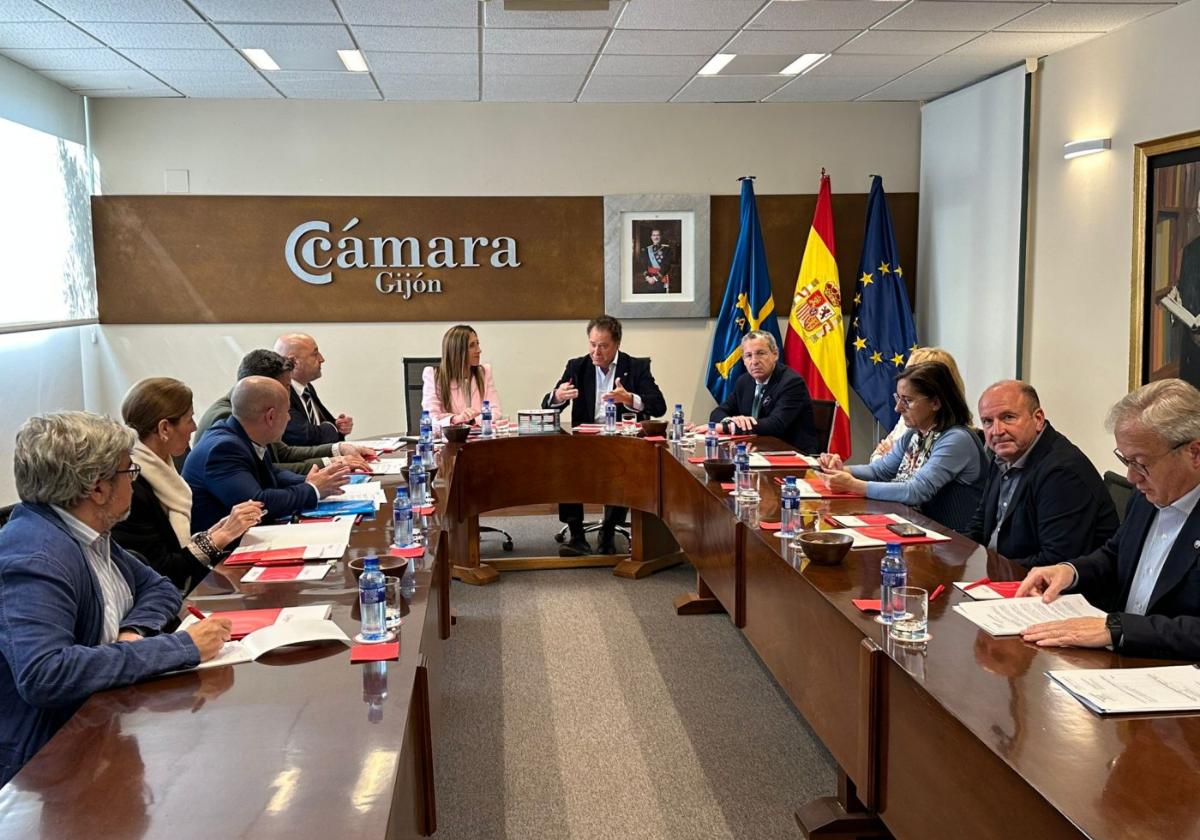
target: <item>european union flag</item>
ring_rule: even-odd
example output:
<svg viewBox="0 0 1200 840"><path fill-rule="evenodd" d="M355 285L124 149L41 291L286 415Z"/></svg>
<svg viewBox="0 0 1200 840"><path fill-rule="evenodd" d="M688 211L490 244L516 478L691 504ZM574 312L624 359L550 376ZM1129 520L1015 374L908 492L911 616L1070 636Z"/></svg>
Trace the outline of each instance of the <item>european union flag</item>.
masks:
<svg viewBox="0 0 1200 840"><path fill-rule="evenodd" d="M903 272L881 178L874 175L868 201L866 228L846 346L850 384L885 430L890 431L898 420L893 400L895 374L904 366L908 356L917 344L917 335L903 277Z"/></svg>
<svg viewBox="0 0 1200 840"><path fill-rule="evenodd" d="M741 357L741 340L747 332L760 329L770 332L781 347L782 343L777 322L756 204L752 177L741 178L740 231L714 335L708 368L706 386L719 404L731 392L737 379L745 370Z"/></svg>

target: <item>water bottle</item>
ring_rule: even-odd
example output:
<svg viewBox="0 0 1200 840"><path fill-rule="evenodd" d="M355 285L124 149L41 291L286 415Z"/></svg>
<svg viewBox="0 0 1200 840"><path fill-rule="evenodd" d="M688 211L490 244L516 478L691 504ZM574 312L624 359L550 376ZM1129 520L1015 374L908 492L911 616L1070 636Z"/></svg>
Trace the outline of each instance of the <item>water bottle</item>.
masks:
<svg viewBox="0 0 1200 840"><path fill-rule="evenodd" d="M737 497L749 500L757 499L758 495L754 486L749 461L749 455L746 443L738 443L735 456L735 486Z"/></svg>
<svg viewBox="0 0 1200 840"><path fill-rule="evenodd" d="M708 460L719 460L719 439L716 427L716 422L709 422L707 432L705 438L705 458Z"/></svg>
<svg viewBox="0 0 1200 840"><path fill-rule="evenodd" d="M780 504L781 518L780 537L794 538L799 532L800 518L800 490L795 476L787 476L781 491L781 499Z"/></svg>
<svg viewBox="0 0 1200 840"><path fill-rule="evenodd" d="M617 417L617 411L615 403L611 397L604 397L604 434L609 435L615 435L617 431L616 421Z"/></svg>
<svg viewBox="0 0 1200 840"><path fill-rule="evenodd" d="M378 557L372 554L364 558L364 571L359 578L359 597L361 622L360 641L368 643L381 642L387 639L386 616L385 576L380 570Z"/></svg>
<svg viewBox="0 0 1200 840"><path fill-rule="evenodd" d="M373 723L379 723L383 718L383 702L387 696L387 661L376 661L364 663L363 668L363 700L368 706L368 722Z"/></svg>
<svg viewBox="0 0 1200 840"><path fill-rule="evenodd" d="M433 439L433 422L428 410L423 410L421 414L419 425L419 439L421 443L432 443Z"/></svg>
<svg viewBox="0 0 1200 840"><path fill-rule="evenodd" d="M401 578L400 585L400 591L402 596L406 599L410 599L414 595L416 590L415 571L416 562L418 558L408 558L408 564Z"/></svg>
<svg viewBox="0 0 1200 840"><path fill-rule="evenodd" d="M409 546L414 542L413 533L413 512L407 488L397 488L395 495L393 507L393 546L401 548Z"/></svg>
<svg viewBox="0 0 1200 840"><path fill-rule="evenodd" d="M435 460L434 454L435 452L435 447L432 441L418 443L417 450L420 456L427 475L429 470L433 467Z"/></svg>
<svg viewBox="0 0 1200 840"><path fill-rule="evenodd" d="M489 438L493 436L492 417L492 410L488 399L482 402L480 429L481 437L485 438Z"/></svg>
<svg viewBox="0 0 1200 840"><path fill-rule="evenodd" d="M426 503L426 472L420 454L414 454L409 467L408 476L408 486L411 502L414 507L423 507Z"/></svg>
<svg viewBox="0 0 1200 840"><path fill-rule="evenodd" d="M895 588L907 586L907 568L900 543L888 543L885 555L881 563L881 602L880 619L882 623L890 624L898 618L903 618L903 601L893 598Z"/></svg>
<svg viewBox="0 0 1200 840"><path fill-rule="evenodd" d="M671 422L671 436L674 440L682 442L684 437L684 431L685 419L682 404L675 404Z"/></svg>

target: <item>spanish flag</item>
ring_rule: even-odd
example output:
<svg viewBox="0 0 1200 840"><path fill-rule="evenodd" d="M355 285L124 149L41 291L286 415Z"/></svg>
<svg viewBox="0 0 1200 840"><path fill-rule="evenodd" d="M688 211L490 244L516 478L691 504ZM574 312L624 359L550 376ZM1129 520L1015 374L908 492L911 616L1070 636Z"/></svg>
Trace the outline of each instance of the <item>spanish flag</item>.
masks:
<svg viewBox="0 0 1200 840"><path fill-rule="evenodd" d="M800 269L790 313L784 348L784 359L787 365L804 377L813 399L834 400L836 404L828 450L846 458L851 454L847 373L840 289L836 262L831 202L830 178L822 171L816 207Z"/></svg>

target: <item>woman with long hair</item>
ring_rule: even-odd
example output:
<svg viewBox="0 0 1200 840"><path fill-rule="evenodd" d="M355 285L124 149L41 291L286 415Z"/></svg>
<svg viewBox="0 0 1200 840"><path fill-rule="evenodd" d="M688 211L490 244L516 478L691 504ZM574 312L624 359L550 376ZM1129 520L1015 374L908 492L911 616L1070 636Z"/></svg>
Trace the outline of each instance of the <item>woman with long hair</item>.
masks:
<svg viewBox="0 0 1200 840"><path fill-rule="evenodd" d="M965 386L954 358L948 351L939 347L918 347L912 351L906 363L906 367L929 362L939 362L947 366L961 394L965 397ZM877 445L870 458L870 462L874 463L885 455L904 437L908 430L902 415L892 429ZM973 422L968 403L968 426Z"/></svg>
<svg viewBox="0 0 1200 840"><path fill-rule="evenodd" d="M468 325L460 324L450 328L443 336L441 360L437 367L426 367L423 371L422 408L428 411L437 426L475 423L482 410L483 400L489 402L493 417L501 416L500 403L490 365L481 363L481 346L476 332Z"/></svg>

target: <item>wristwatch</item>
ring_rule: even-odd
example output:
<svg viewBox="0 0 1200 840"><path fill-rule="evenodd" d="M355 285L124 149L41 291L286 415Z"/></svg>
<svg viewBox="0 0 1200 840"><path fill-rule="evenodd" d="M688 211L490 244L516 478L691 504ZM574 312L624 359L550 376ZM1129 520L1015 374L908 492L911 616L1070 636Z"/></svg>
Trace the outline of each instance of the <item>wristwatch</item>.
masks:
<svg viewBox="0 0 1200 840"><path fill-rule="evenodd" d="M1106 629L1110 632L1112 643L1112 649L1119 652L1123 639L1123 631L1122 618L1120 613L1111 613L1106 618Z"/></svg>

